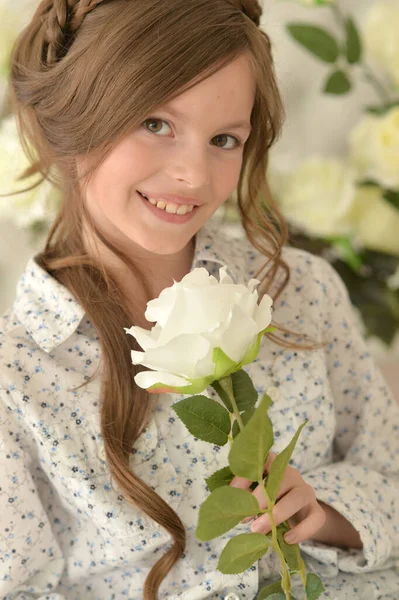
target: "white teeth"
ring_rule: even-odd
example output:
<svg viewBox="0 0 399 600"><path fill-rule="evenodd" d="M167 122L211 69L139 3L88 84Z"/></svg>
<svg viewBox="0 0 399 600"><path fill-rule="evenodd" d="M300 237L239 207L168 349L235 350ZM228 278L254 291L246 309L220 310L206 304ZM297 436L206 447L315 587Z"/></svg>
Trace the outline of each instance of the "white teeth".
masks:
<svg viewBox="0 0 399 600"><path fill-rule="evenodd" d="M147 197L145 194L141 193L142 196L149 201L152 205L157 206L158 209L163 210L171 214L186 215L184 214L190 213L194 209L194 205L177 205L172 203L168 204L162 200L157 201L154 199Z"/></svg>

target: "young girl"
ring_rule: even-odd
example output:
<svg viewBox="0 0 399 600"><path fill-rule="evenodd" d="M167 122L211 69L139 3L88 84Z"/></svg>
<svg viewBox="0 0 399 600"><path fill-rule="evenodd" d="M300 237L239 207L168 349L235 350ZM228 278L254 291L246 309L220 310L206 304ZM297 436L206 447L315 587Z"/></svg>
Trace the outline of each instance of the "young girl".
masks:
<svg viewBox="0 0 399 600"><path fill-rule="evenodd" d="M209 493L203 479L227 463L228 448L213 447L190 436L170 406L182 396L161 394L151 396L133 382L139 369L131 364L131 349L141 349L123 329L135 325L151 328L143 316L147 302L196 267L205 266L215 276L224 264L235 282L246 282L263 271L262 289L274 297L274 316L282 328L263 342L258 359L246 368L259 391L268 391L274 400L270 413L275 432L274 454L286 446L301 421L309 419L283 481L275 511L276 523L291 519L293 542L300 542L307 566L321 576L327 589L323 597L338 600L397 598L399 593L398 409L352 320L350 303L344 285L328 263L305 252L286 247L286 226L267 192L265 177L268 150L280 130L282 110L274 76L269 39L259 28L261 10L256 0L43 0L17 42L12 58L11 91L22 139L32 156L33 169L60 187L64 200L42 253L30 260L18 286L16 302L0 323L0 594L1 598L55 600L254 599L263 584L280 578L275 560L267 555L242 575L221 575L216 564L229 535L202 544L194 537L199 507ZM247 236L232 243L210 218L237 188L241 218ZM270 531L266 516L236 529ZM231 485L247 488L250 483L236 477Z"/></svg>

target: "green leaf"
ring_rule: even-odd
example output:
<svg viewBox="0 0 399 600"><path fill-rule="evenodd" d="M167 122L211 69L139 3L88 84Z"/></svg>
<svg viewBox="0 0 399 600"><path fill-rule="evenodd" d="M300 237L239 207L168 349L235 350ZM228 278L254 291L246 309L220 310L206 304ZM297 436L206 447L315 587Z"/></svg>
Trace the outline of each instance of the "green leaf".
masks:
<svg viewBox="0 0 399 600"><path fill-rule="evenodd" d="M362 57L362 44L360 35L357 26L352 18L348 18L346 28L346 52L347 60L349 64L355 64L360 62Z"/></svg>
<svg viewBox="0 0 399 600"><path fill-rule="evenodd" d="M320 579L316 574L312 573L308 573L306 581L306 588L307 600L317 600L324 591L324 587Z"/></svg>
<svg viewBox="0 0 399 600"><path fill-rule="evenodd" d="M245 427L237 436L233 441L229 455L229 465L234 474L245 478L251 481L260 481L263 476L263 472L268 453L274 442L273 430L271 422L267 412L271 402L270 397L265 393L262 399L254 414Z"/></svg>
<svg viewBox="0 0 399 600"><path fill-rule="evenodd" d="M230 375L234 398L240 412L247 410L255 406L258 396L258 394L250 377L242 368ZM232 413L233 410L230 399L224 388L222 386L219 381L213 381L212 386L222 400L228 410Z"/></svg>
<svg viewBox="0 0 399 600"><path fill-rule="evenodd" d="M370 186L379 188L379 184L376 180L368 179L358 180L357 185L360 187L366 187Z"/></svg>
<svg viewBox="0 0 399 600"><path fill-rule="evenodd" d="M248 569L268 551L271 545L265 535L257 533L246 533L238 535L227 543L220 556L217 569L224 574L236 574L241 573Z"/></svg>
<svg viewBox="0 0 399 600"><path fill-rule="evenodd" d="M246 517L257 515L260 510L257 499L247 490L226 486L216 488L200 507L198 524L196 532L197 538L203 541L209 541L223 534L233 528L242 520Z"/></svg>
<svg viewBox="0 0 399 600"><path fill-rule="evenodd" d="M344 71L340 70L336 70L328 78L324 88L324 92L329 94L342 95L348 93L352 89L352 85L350 80L348 76Z"/></svg>
<svg viewBox="0 0 399 600"><path fill-rule="evenodd" d="M270 595L266 596L262 596L262 598L266 598L268 600L286 600L286 595L283 593L273 593ZM260 598L259 596L258 598ZM292 600L294 600L293 598Z"/></svg>
<svg viewBox="0 0 399 600"><path fill-rule="evenodd" d="M390 190L388 189L384 191L384 195L383 196L385 200L397 209L399 209L399 191L397 190Z"/></svg>
<svg viewBox="0 0 399 600"><path fill-rule="evenodd" d="M244 426L247 424L255 412L256 408L252 408L241 414L241 416ZM233 423L232 433L233 439L237 436L240 431L239 425L237 420Z"/></svg>
<svg viewBox="0 0 399 600"><path fill-rule="evenodd" d="M281 580L279 580L269 585L261 590L257 598L257 600L265 600L269 598L272 594L283 594L283 595L284 600L285 600L285 596L283 593L283 590L281 584Z"/></svg>
<svg viewBox="0 0 399 600"><path fill-rule="evenodd" d="M227 466L213 473L210 477L205 479L207 485L210 491L211 492L220 487L224 486L228 486L231 482L234 476L230 468Z"/></svg>
<svg viewBox="0 0 399 600"><path fill-rule="evenodd" d="M369 271L366 277L362 274L355 272L344 262L340 260L334 262L333 266L345 283L350 295L351 301L360 311L369 335L374 335L378 337L389 346L392 342L396 332L399 328L399 319L396 314L387 286L386 278L395 272L398 262L398 258L380 253L366 250L363 254L364 262ZM396 303L399 304L399 291L396 291Z"/></svg>
<svg viewBox="0 0 399 600"><path fill-rule="evenodd" d="M279 545L284 555L286 561L291 571L296 572L294 573L300 572L303 564L302 558L300 553L300 549L298 544L288 544L284 539L284 534L291 529L290 528L287 522L285 522L277 526L277 537Z"/></svg>
<svg viewBox="0 0 399 600"><path fill-rule="evenodd" d="M306 425L307 421L305 421L298 429L291 441L283 451L277 455L271 466L267 477L266 486L266 490L271 501L274 504L277 498L283 477L296 444L299 436L304 426Z"/></svg>
<svg viewBox="0 0 399 600"><path fill-rule="evenodd" d="M250 377L247 372L241 369L231 375L232 382L235 401L240 412L249 410L254 407L258 398L258 393Z"/></svg>
<svg viewBox="0 0 399 600"><path fill-rule="evenodd" d="M338 44L334 37L326 30L312 25L306 25L297 23L293 23L287 26L288 31L295 40L314 55L325 62L332 63L336 62L340 53Z"/></svg>
<svg viewBox="0 0 399 600"><path fill-rule="evenodd" d="M382 106L381 105L373 107L373 106L366 107L366 112L379 116L383 116L384 115L394 108L398 107L399 105L399 101L395 101L395 102L388 103Z"/></svg>
<svg viewBox="0 0 399 600"><path fill-rule="evenodd" d="M357 253L353 246L353 242L351 238L344 236L338 237L330 237L328 238L330 242L337 250L339 254L341 259L355 272L359 272L363 264L363 260L361 256Z"/></svg>
<svg viewBox="0 0 399 600"><path fill-rule="evenodd" d="M172 407L192 435L204 441L212 443L221 446L227 443L231 427L230 416L226 409L224 408L214 400L201 395L183 399L182 401L175 403Z"/></svg>
<svg viewBox="0 0 399 600"><path fill-rule="evenodd" d="M220 381L214 380L216 381L212 382L211 386L216 392L226 407L229 412L232 413L234 412L230 399L228 395L219 382Z"/></svg>

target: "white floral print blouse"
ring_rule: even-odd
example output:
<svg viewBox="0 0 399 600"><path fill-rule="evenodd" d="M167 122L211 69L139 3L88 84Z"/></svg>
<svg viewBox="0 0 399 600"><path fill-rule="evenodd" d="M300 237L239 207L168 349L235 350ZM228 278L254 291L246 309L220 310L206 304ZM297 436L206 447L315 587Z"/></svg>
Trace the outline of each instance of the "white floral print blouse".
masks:
<svg viewBox="0 0 399 600"><path fill-rule="evenodd" d="M98 377L79 390L71 391L96 370L101 354L95 330L72 294L49 275L31 258L19 282L14 306L0 321L0 598L10 600L142 600L145 575L171 541L167 533L126 501L111 482L100 430L100 382ZM287 350L264 339L257 360L246 368L260 393L267 390L274 400L270 413L276 436L274 451L281 452L305 418L310 421L302 433L291 463L315 489L317 497L344 515L361 535L363 550L344 550L309 541L301 544L307 567L322 576L326 589L322 599L339 600L399 599L399 410L354 323L348 294L340 278L327 262L304 251L286 247L283 254L291 269L291 280L273 308L275 321L293 330L327 342L321 351ZM227 463L228 447L219 448L193 438L170 409L183 396L159 394L153 418L132 449L130 466L172 506L187 527L187 544L184 555L161 586L159 598L173 600L253 600L264 583L280 578L275 558L266 556L242 575L222 575L217 569L218 556L230 535L249 530L249 525L241 525L221 538L203 544L195 538L198 509L208 493L204 479ZM232 240L210 222L197 235L193 267L204 266L215 275L225 263L235 282L247 282L265 261L245 238Z"/></svg>

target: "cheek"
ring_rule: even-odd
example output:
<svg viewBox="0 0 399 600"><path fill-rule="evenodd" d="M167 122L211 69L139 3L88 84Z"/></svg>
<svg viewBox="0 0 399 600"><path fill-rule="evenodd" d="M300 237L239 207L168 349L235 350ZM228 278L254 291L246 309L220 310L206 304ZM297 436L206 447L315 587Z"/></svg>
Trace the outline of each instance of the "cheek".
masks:
<svg viewBox="0 0 399 600"><path fill-rule="evenodd" d="M240 176L242 165L242 155L239 158L228 161L223 165L223 168L218 168L214 178L218 198L221 202L225 201L234 191L236 189Z"/></svg>
<svg viewBox="0 0 399 600"><path fill-rule="evenodd" d="M155 164L153 153L150 148L144 144L140 144L127 140L119 145L100 168L96 188L103 193L105 190L114 196L116 191L119 193L125 189L129 190L141 181L150 176Z"/></svg>

